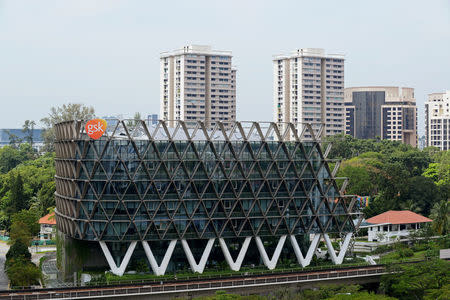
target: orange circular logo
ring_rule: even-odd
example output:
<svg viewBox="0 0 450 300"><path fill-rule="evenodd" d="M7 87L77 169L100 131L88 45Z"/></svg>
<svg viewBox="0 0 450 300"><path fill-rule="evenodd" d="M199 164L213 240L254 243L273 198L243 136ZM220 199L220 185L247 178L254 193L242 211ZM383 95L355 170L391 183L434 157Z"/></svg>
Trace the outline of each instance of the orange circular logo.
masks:
<svg viewBox="0 0 450 300"><path fill-rule="evenodd" d="M93 119L89 121L88 121L85 126L86 133L93 139L98 139L105 133L107 126L107 122L103 119Z"/></svg>

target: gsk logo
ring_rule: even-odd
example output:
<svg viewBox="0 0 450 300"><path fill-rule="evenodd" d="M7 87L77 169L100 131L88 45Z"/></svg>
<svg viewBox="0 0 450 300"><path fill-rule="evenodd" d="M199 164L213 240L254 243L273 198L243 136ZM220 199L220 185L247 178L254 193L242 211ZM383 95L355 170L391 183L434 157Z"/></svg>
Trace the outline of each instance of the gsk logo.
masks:
<svg viewBox="0 0 450 300"><path fill-rule="evenodd" d="M93 119L89 121L88 121L85 126L86 133L93 139L98 139L105 133L107 126L107 122L103 119Z"/></svg>

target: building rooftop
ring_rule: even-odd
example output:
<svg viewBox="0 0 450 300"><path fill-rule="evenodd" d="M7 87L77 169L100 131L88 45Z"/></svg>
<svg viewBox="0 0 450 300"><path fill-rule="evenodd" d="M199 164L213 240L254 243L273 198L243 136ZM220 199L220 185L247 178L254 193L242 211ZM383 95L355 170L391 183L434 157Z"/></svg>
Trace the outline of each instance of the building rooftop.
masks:
<svg viewBox="0 0 450 300"><path fill-rule="evenodd" d="M56 221L55 214L54 212L49 214L48 214L39 219L39 224L56 225Z"/></svg>
<svg viewBox="0 0 450 300"><path fill-rule="evenodd" d="M391 210L378 215L373 217L366 220L367 223L374 224L402 224L419 223L432 222L432 220L430 219L415 213L408 210L402 211L395 211Z"/></svg>
<svg viewBox="0 0 450 300"><path fill-rule="evenodd" d="M337 53L325 53L325 50L321 48L300 48L295 50L288 54L278 54L273 56L273 60L277 60L282 59L297 57L323 57L330 58L345 59L345 54Z"/></svg>
<svg viewBox="0 0 450 300"><path fill-rule="evenodd" d="M166 51L161 53L160 57L162 58L177 55L187 54L208 55L233 56L232 55L232 51L220 50L213 50L211 46L207 45L187 45L182 48L171 51Z"/></svg>

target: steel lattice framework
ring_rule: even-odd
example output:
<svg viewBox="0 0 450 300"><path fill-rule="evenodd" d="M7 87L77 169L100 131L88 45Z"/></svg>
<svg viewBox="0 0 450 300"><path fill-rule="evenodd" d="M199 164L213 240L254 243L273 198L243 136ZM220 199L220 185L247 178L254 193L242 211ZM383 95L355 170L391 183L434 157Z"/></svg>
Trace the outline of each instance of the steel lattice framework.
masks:
<svg viewBox="0 0 450 300"><path fill-rule="evenodd" d="M284 125L285 130L281 133L276 123L236 122L230 131L219 124L213 129L208 129L200 121L195 128L187 128L182 121L178 121L175 128L170 128L162 121L155 127L147 126L145 121L132 121L116 120L99 140L90 139L85 132L83 121L62 122L56 125L56 217L59 230L76 239L103 241L140 241L186 239L207 239L217 237L278 236L289 234L325 233L329 232L346 233L355 231L352 219L354 199L341 193L335 181L336 168L330 171L326 157L328 151L322 152L319 139L320 132L314 132L311 126L306 124L298 136L293 124Z"/></svg>

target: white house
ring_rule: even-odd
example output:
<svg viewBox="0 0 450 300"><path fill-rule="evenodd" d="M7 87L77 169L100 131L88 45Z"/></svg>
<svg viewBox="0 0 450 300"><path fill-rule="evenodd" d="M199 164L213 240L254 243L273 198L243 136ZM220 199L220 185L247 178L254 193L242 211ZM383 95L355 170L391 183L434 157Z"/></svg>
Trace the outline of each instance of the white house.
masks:
<svg viewBox="0 0 450 300"><path fill-rule="evenodd" d="M412 232L418 230L424 224L433 221L430 219L410 211L393 211L391 210L366 220L367 225L359 227L362 228L368 228L368 241L389 241L408 236Z"/></svg>
<svg viewBox="0 0 450 300"><path fill-rule="evenodd" d="M53 212L52 214L48 214L43 217L39 219L40 229L40 240L50 240L55 237L56 229L56 220Z"/></svg>

